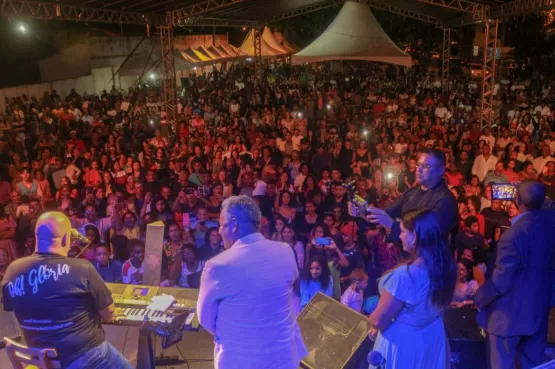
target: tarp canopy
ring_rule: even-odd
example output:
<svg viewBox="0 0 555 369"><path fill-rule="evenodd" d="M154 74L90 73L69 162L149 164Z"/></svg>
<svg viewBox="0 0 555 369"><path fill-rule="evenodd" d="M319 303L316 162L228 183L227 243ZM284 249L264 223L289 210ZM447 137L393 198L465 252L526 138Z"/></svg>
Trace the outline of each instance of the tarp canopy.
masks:
<svg viewBox="0 0 555 369"><path fill-rule="evenodd" d="M251 57L255 56L254 47L254 30L251 30L243 43L240 47L240 51ZM261 57L272 57L285 54L285 52L273 49L266 41L262 36L260 40L261 42Z"/></svg>
<svg viewBox="0 0 555 369"><path fill-rule="evenodd" d="M335 60L362 60L389 63L407 67L411 67L411 57L396 46L382 29L367 5L353 2L346 2L339 13L324 33L304 49L292 56L292 64L296 65L304 63L311 63Z"/></svg>
<svg viewBox="0 0 555 369"><path fill-rule="evenodd" d="M287 41L282 33L277 31L273 33L274 39L285 49L290 53L295 51L295 48Z"/></svg>
<svg viewBox="0 0 555 369"><path fill-rule="evenodd" d="M131 56L119 71L119 74L123 76L135 76L143 73L155 73L161 70L161 56L158 51L150 53L145 51ZM176 49L174 52L174 57L175 67L177 71L185 70L189 68L189 61L182 55L180 51Z"/></svg>
<svg viewBox="0 0 555 369"><path fill-rule="evenodd" d="M265 27L262 36L263 40L273 49L277 51L281 54L287 54L291 52L287 50L287 49L281 46L275 39L271 31L268 27Z"/></svg>

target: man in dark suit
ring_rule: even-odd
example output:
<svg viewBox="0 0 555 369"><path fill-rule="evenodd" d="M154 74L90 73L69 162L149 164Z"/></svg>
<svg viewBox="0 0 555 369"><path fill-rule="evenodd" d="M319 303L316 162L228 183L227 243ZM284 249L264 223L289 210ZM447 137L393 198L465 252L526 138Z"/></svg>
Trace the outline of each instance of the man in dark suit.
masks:
<svg viewBox="0 0 555 369"><path fill-rule="evenodd" d="M521 214L512 220L512 225L502 236L498 243L496 260L492 275L478 291L475 297L475 303L480 311L480 315L486 315L485 327L488 334L488 342L490 367L497 369L514 369L518 359L521 364L521 369L527 369L538 365L542 362L547 336L547 325L551 299L551 289L555 257L555 209L542 209L546 191L545 186L540 182L528 179L520 184L517 192L516 201Z"/></svg>

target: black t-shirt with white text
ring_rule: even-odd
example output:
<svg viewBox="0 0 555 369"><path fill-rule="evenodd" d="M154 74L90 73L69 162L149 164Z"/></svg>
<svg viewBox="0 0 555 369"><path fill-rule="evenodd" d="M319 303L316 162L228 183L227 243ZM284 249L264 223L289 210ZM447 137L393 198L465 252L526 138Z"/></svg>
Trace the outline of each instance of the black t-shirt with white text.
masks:
<svg viewBox="0 0 555 369"><path fill-rule="evenodd" d="M57 351L62 367L65 367L89 350L104 342L105 338L100 319L99 311L106 308L113 303L111 293L92 264L84 259L76 259L54 254L36 254L16 260L9 266L2 282L2 292L4 311L14 311L29 347L46 348L53 348Z"/></svg>

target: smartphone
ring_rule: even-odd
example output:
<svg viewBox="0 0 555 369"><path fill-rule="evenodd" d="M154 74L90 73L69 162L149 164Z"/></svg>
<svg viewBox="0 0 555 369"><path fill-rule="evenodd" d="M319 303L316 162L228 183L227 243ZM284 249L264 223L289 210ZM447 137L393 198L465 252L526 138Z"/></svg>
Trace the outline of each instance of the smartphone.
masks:
<svg viewBox="0 0 555 369"><path fill-rule="evenodd" d="M491 184L491 200L513 200L516 196L516 188L514 185L507 183L502 183L498 184Z"/></svg>
<svg viewBox="0 0 555 369"><path fill-rule="evenodd" d="M331 240L329 238L323 237L318 237L316 238L315 239L315 243L322 246L329 246L331 244Z"/></svg>

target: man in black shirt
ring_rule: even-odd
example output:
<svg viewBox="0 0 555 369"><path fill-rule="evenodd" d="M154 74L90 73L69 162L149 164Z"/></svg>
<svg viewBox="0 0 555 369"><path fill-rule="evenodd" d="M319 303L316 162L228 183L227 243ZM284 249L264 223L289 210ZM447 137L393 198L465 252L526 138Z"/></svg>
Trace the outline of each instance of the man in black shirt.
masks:
<svg viewBox="0 0 555 369"><path fill-rule="evenodd" d="M484 208L481 212L485 219L485 228L484 237L487 239L492 239L495 231L495 227L500 220L501 220L508 215L502 208L502 200L492 200L491 207Z"/></svg>
<svg viewBox="0 0 555 369"><path fill-rule="evenodd" d="M23 331L26 343L32 348L56 348L61 369L95 369L99 368L130 369L131 367L117 350L105 340L104 332L100 321L112 321L115 309L111 294L92 264L85 260L66 257L71 243L71 222L62 212L48 212L39 217L35 228L36 244L36 254L13 261L9 267L2 282L2 291L4 310L14 312Z"/></svg>
<svg viewBox="0 0 555 369"><path fill-rule="evenodd" d="M368 220L374 223L380 224L386 228L391 229L391 239L395 242L399 242L400 228L400 223L396 219L402 217L402 215L409 211L418 209L427 208L435 212L438 217L440 228L447 240L449 234L456 230L458 218L458 208L456 199L442 180L443 175L445 171L446 161L444 153L435 149L430 149L423 151L418 160L416 175L418 185L403 193L399 199L385 209L369 208Z"/></svg>

